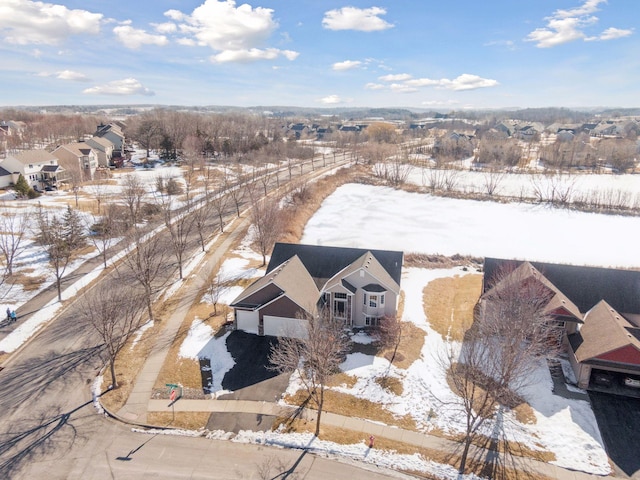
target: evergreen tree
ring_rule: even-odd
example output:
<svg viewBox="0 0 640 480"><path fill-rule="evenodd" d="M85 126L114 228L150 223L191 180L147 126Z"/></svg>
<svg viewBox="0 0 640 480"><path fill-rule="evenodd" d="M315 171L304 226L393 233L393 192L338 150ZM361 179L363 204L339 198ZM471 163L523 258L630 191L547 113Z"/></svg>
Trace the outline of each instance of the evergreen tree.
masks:
<svg viewBox="0 0 640 480"><path fill-rule="evenodd" d="M17 181L15 185L15 189L19 196L24 197L24 196L28 196L30 190L32 190L25 178L22 174L20 174Z"/></svg>
<svg viewBox="0 0 640 480"><path fill-rule="evenodd" d="M86 236L82 221L77 211L68 206L62 218L63 228L63 236L65 241L71 250L76 250L85 246L86 242Z"/></svg>

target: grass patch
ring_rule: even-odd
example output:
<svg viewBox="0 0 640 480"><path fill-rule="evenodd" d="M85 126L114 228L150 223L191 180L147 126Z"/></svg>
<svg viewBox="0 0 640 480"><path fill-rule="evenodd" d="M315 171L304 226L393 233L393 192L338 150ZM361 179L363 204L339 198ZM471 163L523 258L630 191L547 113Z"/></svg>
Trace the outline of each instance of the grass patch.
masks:
<svg viewBox="0 0 640 480"><path fill-rule="evenodd" d="M451 256L447 256L438 254L428 254L411 252L404 255L404 266L409 267L433 269L438 268L451 268L461 266L476 269L480 269L483 265L483 258L456 254Z"/></svg>
<svg viewBox="0 0 640 480"><path fill-rule="evenodd" d="M327 386L331 387L338 386L345 386L348 388L354 387L357 382L358 378L354 376L349 375L343 372L339 373L331 376L327 382Z"/></svg>
<svg viewBox="0 0 640 480"><path fill-rule="evenodd" d="M199 430L205 428L211 414L208 412L177 412L174 414L170 412L149 412L147 416L147 423L156 426L179 428L189 430Z"/></svg>
<svg viewBox="0 0 640 480"><path fill-rule="evenodd" d="M376 377L375 381L379 386L397 396L401 396L404 390L402 380L395 377L389 376L385 376L381 377Z"/></svg>
<svg viewBox="0 0 640 480"><path fill-rule="evenodd" d="M100 399L101 404L109 411L116 412L122 408L126 402L133 388L136 376L142 367L155 341L158 331L157 324L146 330L134 348L131 348L132 341L127 344L120 352L117 357L115 364L116 376L119 386L117 389L111 390L102 395ZM105 392L111 383L111 379L110 372L107 366L103 372L103 380L101 391Z"/></svg>
<svg viewBox="0 0 640 480"><path fill-rule="evenodd" d="M473 309L480 295L482 283L482 275L471 274L469 275L442 278L431 281L423 290L423 302L425 314L432 328L439 333L445 340L449 338L455 341L462 341L464 333L471 325L473 321Z"/></svg>
<svg viewBox="0 0 640 480"><path fill-rule="evenodd" d="M330 390L326 390L324 396L324 411L347 416L352 416L355 411L359 417L382 422L388 425L394 425L409 430L416 430L416 424L412 417L408 415L401 417L397 417L385 409L383 406L365 399L360 398L347 394ZM302 405L309 395L303 390L299 390L293 395L285 397L286 402L295 405ZM308 406L313 406L311 402Z"/></svg>
<svg viewBox="0 0 640 480"><path fill-rule="evenodd" d="M514 415L517 421L523 424L535 425L538 422L533 409L528 403L524 402L513 408Z"/></svg>
<svg viewBox="0 0 640 480"><path fill-rule="evenodd" d="M29 268L19 270L15 272L6 280L13 285L19 285L27 292L36 290L40 288L47 278L45 275L40 275L34 276L28 275L36 270Z"/></svg>
<svg viewBox="0 0 640 480"><path fill-rule="evenodd" d="M400 343L397 350L393 364L396 368L406 369L414 362L421 357L421 352L424 345L424 338L427 333L410 322L402 322L402 331ZM386 349L377 354L390 361L393 354L393 349Z"/></svg>

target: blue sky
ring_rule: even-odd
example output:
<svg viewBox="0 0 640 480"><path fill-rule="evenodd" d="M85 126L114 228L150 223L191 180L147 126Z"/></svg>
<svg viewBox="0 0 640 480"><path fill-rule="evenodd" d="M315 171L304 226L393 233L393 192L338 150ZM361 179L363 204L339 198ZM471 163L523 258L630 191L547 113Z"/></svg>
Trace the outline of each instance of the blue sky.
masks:
<svg viewBox="0 0 640 480"><path fill-rule="evenodd" d="M537 0L523 3L510 0L481 1L405 0L248 0L250 4L229 0L62 0L56 1L0 0L0 105L123 104L200 105L346 107L489 108L562 106L572 108L596 106L640 107L640 2L636 0Z"/></svg>

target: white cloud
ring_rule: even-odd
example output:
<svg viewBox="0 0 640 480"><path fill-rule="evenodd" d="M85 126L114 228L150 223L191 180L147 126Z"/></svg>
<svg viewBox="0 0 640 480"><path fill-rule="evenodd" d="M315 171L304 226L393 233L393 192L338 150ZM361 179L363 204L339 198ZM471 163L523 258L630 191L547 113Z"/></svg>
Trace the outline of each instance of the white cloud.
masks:
<svg viewBox="0 0 640 480"><path fill-rule="evenodd" d="M406 83L402 84L401 84L394 83L390 85L391 92L392 91L396 93L412 93L418 91L418 89L414 87L407 85Z"/></svg>
<svg viewBox="0 0 640 480"><path fill-rule="evenodd" d="M163 46L168 44L167 36L150 34L143 30L134 28L128 25L122 25L114 28L113 31L119 41L126 47L132 49L137 49L144 45L152 45Z"/></svg>
<svg viewBox="0 0 640 480"><path fill-rule="evenodd" d="M418 79L411 79L406 81L405 84L411 86L415 87L436 86L441 84L441 80L437 80L426 78L420 78Z"/></svg>
<svg viewBox="0 0 640 480"><path fill-rule="evenodd" d="M247 4L236 7L236 2L232 0L221 1L215 0L206 0L202 5L198 7L189 15L173 10L166 11L165 15L177 22L182 33L194 37L197 44L221 51L234 50L246 50L261 46L270 36L278 26L277 22L272 18L273 10L261 7L254 8Z"/></svg>
<svg viewBox="0 0 640 480"><path fill-rule="evenodd" d="M391 74L378 77L380 81L391 82L404 81L408 80L412 78L412 75L404 73L402 74Z"/></svg>
<svg viewBox="0 0 640 480"><path fill-rule="evenodd" d="M172 22L165 22L161 23L151 23L151 24L158 33L165 34L169 34L177 32L178 29L176 24Z"/></svg>
<svg viewBox="0 0 640 480"><path fill-rule="evenodd" d="M463 74L453 79L448 79L444 78L440 79L420 78L413 79L410 74L396 74L379 77L381 80L394 82L388 86L391 91L398 93L412 93L417 91L422 87L433 87L457 91L469 90L492 87L499 85L497 80L483 78L477 75L469 74ZM384 84L368 83L364 88L371 89L378 89L386 88Z"/></svg>
<svg viewBox="0 0 640 480"><path fill-rule="evenodd" d="M629 36L633 34L633 29L619 29L614 27L610 27L604 31L597 37L589 37L584 39L587 41L592 41L596 40L605 41Z"/></svg>
<svg viewBox="0 0 640 480"><path fill-rule="evenodd" d="M130 95L136 95L153 96L155 93L142 85L139 81L133 78L128 78L121 80L113 81L106 84L85 89L82 93L89 94L122 96Z"/></svg>
<svg viewBox="0 0 640 480"><path fill-rule="evenodd" d="M354 69L359 67L363 64L361 63L363 62L359 61L346 60L341 62L337 62L332 65L332 69L335 71L342 71Z"/></svg>
<svg viewBox="0 0 640 480"><path fill-rule="evenodd" d="M323 104L332 105L336 104L343 103L343 100L337 95L330 95L320 99L319 102Z"/></svg>
<svg viewBox="0 0 640 480"><path fill-rule="evenodd" d="M79 72L68 70L64 70L56 73L56 78L64 80L84 82L92 80L84 74Z"/></svg>
<svg viewBox="0 0 640 480"><path fill-rule="evenodd" d="M463 74L452 80L444 79L440 80L440 87L456 91L469 90L492 87L499 85L498 81L491 79L486 79L476 75L470 74Z"/></svg>
<svg viewBox="0 0 640 480"><path fill-rule="evenodd" d="M103 15L79 9L69 9L62 5L26 0L2 0L0 7L0 30L3 34L6 41L10 43L22 45L35 44L60 44L71 35L88 34L95 34L99 33Z"/></svg>
<svg viewBox="0 0 640 480"><path fill-rule="evenodd" d="M565 10L561 9L557 10L549 17L545 18L547 24L545 27L537 28L528 35L525 39L526 41L535 42L538 48L548 48L578 40L590 41L595 40L610 40L632 35L632 30L619 29L614 27L607 28L602 34L595 36L587 36L584 30L589 27L597 23L600 20L593 14L599 10L598 6L602 3L606 3L606 0L586 0L581 6L571 9Z"/></svg>
<svg viewBox="0 0 640 480"><path fill-rule="evenodd" d="M378 7L374 7L363 9L352 7L342 7L344 8L327 11L322 21L322 26L327 29L332 30L354 30L367 32L385 30L395 26L379 17L386 14L386 9Z"/></svg>
<svg viewBox="0 0 640 480"><path fill-rule="evenodd" d="M299 53L291 50L282 50L274 48L265 48L265 43L278 27L278 23L273 19L273 9L259 7L255 8L247 4L236 6L235 0L207 0L189 14L172 9L165 12L165 16L176 22L176 28L182 36L176 40L179 45L208 47L217 52L209 58L216 63L234 62L245 63L260 60L273 60L280 57L284 57L290 60L296 59Z"/></svg>
<svg viewBox="0 0 640 480"><path fill-rule="evenodd" d="M248 63L261 60L274 60L282 56L290 60L295 60L299 54L296 52L288 50L281 50L273 48L263 49L252 48L247 50L226 50L210 57L210 60L214 63L227 63L231 62L242 63Z"/></svg>

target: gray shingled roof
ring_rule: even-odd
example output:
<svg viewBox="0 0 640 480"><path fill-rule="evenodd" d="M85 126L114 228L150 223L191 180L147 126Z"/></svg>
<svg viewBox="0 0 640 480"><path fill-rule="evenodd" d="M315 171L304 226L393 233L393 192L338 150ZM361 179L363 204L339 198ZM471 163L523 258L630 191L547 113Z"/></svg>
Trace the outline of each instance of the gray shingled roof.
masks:
<svg viewBox="0 0 640 480"><path fill-rule="evenodd" d="M370 252L396 284L400 285L403 259L403 251L371 250L352 248L306 245L302 244L276 243L267 270L269 272L294 255L298 256L311 276L317 279L330 279L337 273L353 263L368 252Z"/></svg>
<svg viewBox="0 0 640 480"><path fill-rule="evenodd" d="M608 268L566 265L537 262L529 262L576 305L581 312L587 312L601 300L606 300L615 310L624 314L640 314L640 271ZM484 291L490 288L491 279L500 271L501 266L506 264L519 265L522 261L489 258L485 258L484 265L485 284Z"/></svg>

